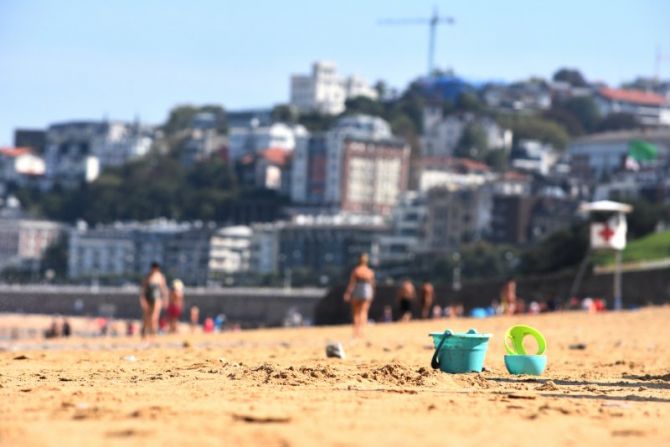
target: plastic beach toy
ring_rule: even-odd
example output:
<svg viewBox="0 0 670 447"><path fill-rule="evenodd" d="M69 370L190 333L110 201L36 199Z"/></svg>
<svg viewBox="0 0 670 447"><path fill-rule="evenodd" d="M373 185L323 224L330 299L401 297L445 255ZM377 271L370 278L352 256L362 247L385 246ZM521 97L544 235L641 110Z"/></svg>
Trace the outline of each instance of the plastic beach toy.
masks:
<svg viewBox="0 0 670 447"><path fill-rule="evenodd" d="M503 358L507 369L511 374L541 375L546 367L547 361L547 357L543 354L546 350L546 341L544 337L538 330L526 325L516 325L507 330L504 341L505 348L508 354ZM530 335L535 339L538 347L537 354L528 354L523 345L524 338Z"/></svg>
<svg viewBox="0 0 670 447"><path fill-rule="evenodd" d="M547 361L547 357L544 355L505 355L504 360L508 372L512 374L541 375L546 367Z"/></svg>
<svg viewBox="0 0 670 447"><path fill-rule="evenodd" d="M433 339L435 351L430 365L435 369L439 369L444 372L453 373L481 372L486 354L489 340L493 334L480 334L475 329L471 329L464 333L455 333L448 329L443 332L433 332L429 334Z"/></svg>
<svg viewBox="0 0 670 447"><path fill-rule="evenodd" d="M510 355L528 355L523 345L523 341L526 336L531 335L536 340L538 347L538 352L534 355L543 355L546 349L546 341L543 335L538 330L526 325L516 325L507 330L504 341L506 351Z"/></svg>

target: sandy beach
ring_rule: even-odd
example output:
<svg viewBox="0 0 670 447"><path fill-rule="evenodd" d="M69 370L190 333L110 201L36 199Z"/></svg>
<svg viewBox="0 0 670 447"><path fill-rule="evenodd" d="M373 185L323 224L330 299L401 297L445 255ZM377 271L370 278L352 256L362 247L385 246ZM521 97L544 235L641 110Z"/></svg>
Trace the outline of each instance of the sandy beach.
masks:
<svg viewBox="0 0 670 447"><path fill-rule="evenodd" d="M157 338L155 346L146 346L137 338L74 338L69 340L4 342L0 356L0 446L147 446L210 446L233 445L284 446L317 445L398 446L402 445L515 446L670 445L670 345L670 306L630 312L596 314L568 313L496 318L482 320L456 319L369 326L364 340L352 340L350 326L265 330L218 334L184 334ZM473 327L493 334L483 374L450 375L431 370L432 342L426 333L447 328L461 331ZM505 329L515 323L527 323L543 331L548 341L549 366L542 377L508 375L504 365L502 340ZM345 360L325 358L325 344L330 341L342 341L347 355ZM584 350L569 349L574 343L584 343Z"/></svg>

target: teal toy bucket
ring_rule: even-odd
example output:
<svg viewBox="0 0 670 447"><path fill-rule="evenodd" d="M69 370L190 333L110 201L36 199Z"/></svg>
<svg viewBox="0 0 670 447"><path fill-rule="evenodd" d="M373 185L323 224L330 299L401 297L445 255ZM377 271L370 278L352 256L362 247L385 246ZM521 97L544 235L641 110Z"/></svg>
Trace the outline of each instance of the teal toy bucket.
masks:
<svg viewBox="0 0 670 447"><path fill-rule="evenodd" d="M453 373L482 372L489 340L493 334L480 334L475 329L471 329L464 333L455 333L449 330L443 332L434 332L429 334L433 339L435 351L431 365L434 369L439 368L442 372Z"/></svg>

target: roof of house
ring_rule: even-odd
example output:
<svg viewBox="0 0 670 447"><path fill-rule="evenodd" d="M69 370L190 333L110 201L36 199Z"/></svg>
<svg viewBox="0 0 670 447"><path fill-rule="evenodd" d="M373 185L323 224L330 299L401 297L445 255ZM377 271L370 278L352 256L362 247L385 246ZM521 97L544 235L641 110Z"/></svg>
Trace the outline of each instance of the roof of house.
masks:
<svg viewBox="0 0 670 447"><path fill-rule="evenodd" d="M0 147L0 155L11 157L16 157L24 155L31 154L32 152L31 148L27 147Z"/></svg>
<svg viewBox="0 0 670 447"><path fill-rule="evenodd" d="M424 168L450 169L459 171L472 172L487 173L491 171L490 167L484 163L472 159L443 156L434 156L430 157L426 157L422 158L421 162Z"/></svg>
<svg viewBox="0 0 670 447"><path fill-rule="evenodd" d="M600 95L608 99L618 101L647 105L661 106L667 104L667 100L662 96L655 93L638 90L615 89L607 87L604 87L599 90Z"/></svg>
<svg viewBox="0 0 670 447"><path fill-rule="evenodd" d="M264 159L270 163L278 166L282 166L286 165L292 156L292 152L282 148L266 148L254 154L247 154L240 158L239 163L246 165L254 164L258 159Z"/></svg>

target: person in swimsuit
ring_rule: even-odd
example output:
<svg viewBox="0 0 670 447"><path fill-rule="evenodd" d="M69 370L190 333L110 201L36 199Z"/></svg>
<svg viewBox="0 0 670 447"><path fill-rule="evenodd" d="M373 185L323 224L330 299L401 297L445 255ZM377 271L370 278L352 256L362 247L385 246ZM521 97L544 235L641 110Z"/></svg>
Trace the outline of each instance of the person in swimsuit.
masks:
<svg viewBox="0 0 670 447"><path fill-rule="evenodd" d="M184 295L184 286L182 281L176 278L172 283L172 288L169 295L169 300L167 309L168 323L168 329L169 333L176 333L179 319L180 319L183 311Z"/></svg>
<svg viewBox="0 0 670 447"><path fill-rule="evenodd" d="M143 315L143 324L141 332L142 337L155 335L157 331L159 316L161 308L162 300L168 296L168 290L166 280L160 269L160 265L156 262L152 262L150 271L143 281L140 293L140 303Z"/></svg>
<svg viewBox="0 0 670 447"><path fill-rule="evenodd" d="M434 300L434 288L432 284L428 281L424 281L421 287L421 316L424 320L430 318Z"/></svg>
<svg viewBox="0 0 670 447"><path fill-rule="evenodd" d="M406 279L402 283L398 290L397 297L399 305L400 313L400 321L410 321L412 317L412 303L416 296L416 291L413 284L410 280Z"/></svg>
<svg viewBox="0 0 670 447"><path fill-rule="evenodd" d="M351 303L354 334L355 338L361 336L364 327L368 320L368 314L370 306L374 296L375 280L375 272L368 267L369 260L368 255L364 253L360 256L358 265L353 270L351 274L350 279L344 294L344 302Z"/></svg>

